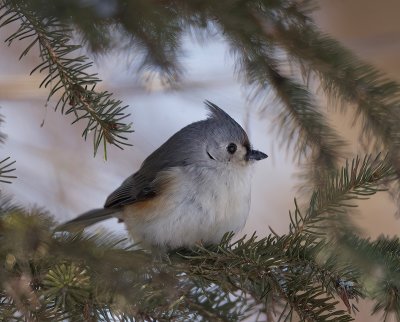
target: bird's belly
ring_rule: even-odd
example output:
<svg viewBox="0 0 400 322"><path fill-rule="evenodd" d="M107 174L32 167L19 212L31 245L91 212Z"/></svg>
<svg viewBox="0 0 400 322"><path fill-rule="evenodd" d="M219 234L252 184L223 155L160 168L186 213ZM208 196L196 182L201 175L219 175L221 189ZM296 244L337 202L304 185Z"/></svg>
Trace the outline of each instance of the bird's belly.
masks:
<svg viewBox="0 0 400 322"><path fill-rule="evenodd" d="M250 209L250 189L251 173L243 169L238 175L220 173L216 176L207 175L207 181L200 173L196 178L196 182L186 180L182 177L179 181L187 184L174 184L169 188L168 192L143 203L139 202L125 208L123 217L128 230L135 241L140 241L144 244L163 248L190 247L197 242L210 243L218 243L226 232L232 231L237 232L244 227ZM188 173L180 173L176 175L186 177Z"/></svg>

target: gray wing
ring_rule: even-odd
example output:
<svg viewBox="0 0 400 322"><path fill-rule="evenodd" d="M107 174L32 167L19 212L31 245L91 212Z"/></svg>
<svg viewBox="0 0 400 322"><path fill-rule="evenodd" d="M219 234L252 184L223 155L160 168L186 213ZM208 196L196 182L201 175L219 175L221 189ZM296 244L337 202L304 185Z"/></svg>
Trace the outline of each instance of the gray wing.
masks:
<svg viewBox="0 0 400 322"><path fill-rule="evenodd" d="M105 203L104 208L117 208L126 205L145 200L156 196L157 187L155 186L153 178L146 178L138 172L133 175L129 177L112 193L108 197Z"/></svg>
<svg viewBox="0 0 400 322"><path fill-rule="evenodd" d="M127 178L114 192L110 194L105 203L104 208L115 208L156 197L162 190L161 186L165 184L165 174L169 169L186 165L186 159L177 159L168 157L164 152L165 144L164 144L144 161L139 171Z"/></svg>
<svg viewBox="0 0 400 322"><path fill-rule="evenodd" d="M202 149L200 148L204 142L204 137L207 130L208 121L200 121L189 125L177 132L155 151L147 157L137 172L126 179L107 199L104 208L119 207L141 201L156 197L161 191L160 185L165 184L165 180L159 177L160 174L174 167L183 167L199 159Z"/></svg>

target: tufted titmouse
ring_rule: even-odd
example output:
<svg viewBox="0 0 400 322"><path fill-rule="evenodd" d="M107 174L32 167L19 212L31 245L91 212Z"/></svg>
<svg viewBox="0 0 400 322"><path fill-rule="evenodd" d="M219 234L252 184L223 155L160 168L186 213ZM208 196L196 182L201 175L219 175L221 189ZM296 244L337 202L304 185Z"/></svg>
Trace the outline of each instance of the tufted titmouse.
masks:
<svg viewBox="0 0 400 322"><path fill-rule="evenodd" d="M115 216L125 223L129 232L135 241L139 241L146 245L163 249L170 249L180 247L189 247L200 241L206 244L218 243L224 234L229 231L237 232L244 227L250 208L251 165L257 160L267 158L266 154L252 149L247 134L240 125L221 109L213 103L206 101L210 113L207 119L190 124L176 133L144 160L139 170L128 178L107 198L104 208L91 210L62 225L59 230L69 230L84 227Z"/></svg>

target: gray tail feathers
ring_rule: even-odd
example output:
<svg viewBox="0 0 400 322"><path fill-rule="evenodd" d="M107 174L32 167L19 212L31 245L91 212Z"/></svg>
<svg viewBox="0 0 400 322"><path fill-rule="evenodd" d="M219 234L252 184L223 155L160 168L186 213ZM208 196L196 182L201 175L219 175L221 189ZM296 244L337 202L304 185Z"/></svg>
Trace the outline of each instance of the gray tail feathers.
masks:
<svg viewBox="0 0 400 322"><path fill-rule="evenodd" d="M76 218L61 225L56 228L56 231L78 231L82 230L86 227L94 224L101 221L109 219L114 217L113 214L117 213L119 209L111 208L100 208L98 209L94 209L86 212L80 215Z"/></svg>

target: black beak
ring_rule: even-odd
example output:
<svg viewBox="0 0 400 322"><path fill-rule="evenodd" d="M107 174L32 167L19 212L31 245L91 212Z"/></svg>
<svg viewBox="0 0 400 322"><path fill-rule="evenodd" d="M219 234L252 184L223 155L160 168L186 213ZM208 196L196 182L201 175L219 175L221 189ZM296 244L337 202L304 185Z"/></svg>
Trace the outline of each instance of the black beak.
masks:
<svg viewBox="0 0 400 322"><path fill-rule="evenodd" d="M254 150L249 150L246 156L248 161L251 160L252 160L258 161L266 158L269 156L264 153L260 151Z"/></svg>

